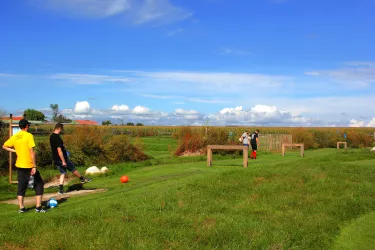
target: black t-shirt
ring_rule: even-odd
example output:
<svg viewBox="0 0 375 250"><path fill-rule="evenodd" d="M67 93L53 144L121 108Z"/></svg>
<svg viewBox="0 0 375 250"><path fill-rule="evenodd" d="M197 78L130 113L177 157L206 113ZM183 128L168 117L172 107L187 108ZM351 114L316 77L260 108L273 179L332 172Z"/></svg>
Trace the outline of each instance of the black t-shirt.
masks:
<svg viewBox="0 0 375 250"><path fill-rule="evenodd" d="M251 139L250 143L253 144L257 144L256 138L258 138L258 133L254 132L251 134Z"/></svg>
<svg viewBox="0 0 375 250"><path fill-rule="evenodd" d="M50 137L50 143L52 154L53 160L56 161L61 161L61 160L58 153L57 148L59 148L60 147L63 153L64 158L67 159L67 155L66 150L64 146L64 144L61 138L58 134L52 133Z"/></svg>

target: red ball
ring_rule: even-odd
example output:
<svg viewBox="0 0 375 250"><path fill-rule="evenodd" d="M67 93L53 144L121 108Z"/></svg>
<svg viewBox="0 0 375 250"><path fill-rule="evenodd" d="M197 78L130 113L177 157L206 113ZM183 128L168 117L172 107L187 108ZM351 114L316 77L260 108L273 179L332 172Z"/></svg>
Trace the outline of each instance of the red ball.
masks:
<svg viewBox="0 0 375 250"><path fill-rule="evenodd" d="M125 176L121 176L120 179L121 183L125 183L128 182L128 176L124 175Z"/></svg>

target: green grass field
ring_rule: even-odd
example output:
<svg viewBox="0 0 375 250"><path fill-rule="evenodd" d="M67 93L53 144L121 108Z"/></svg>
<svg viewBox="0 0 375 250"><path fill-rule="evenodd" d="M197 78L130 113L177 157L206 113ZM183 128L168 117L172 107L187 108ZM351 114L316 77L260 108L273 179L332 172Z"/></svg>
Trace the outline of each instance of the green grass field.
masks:
<svg viewBox="0 0 375 250"><path fill-rule="evenodd" d="M107 166L112 172L108 176L95 178L93 182L84 185L88 188L107 188L108 192L70 198L59 204L58 208L51 209L45 214L35 214L33 210L19 215L17 206L0 204L0 249L372 249L375 244L374 226L375 222L375 155L364 149L351 149L347 150L323 149L305 152L305 157L301 158L298 151L288 152L284 158L280 154L258 153L258 159L249 161L249 168L242 168L242 156L235 157L214 155L212 167L207 167L205 156L179 158L171 156L171 149L177 145L172 138L151 137L142 139L146 147L145 152L155 158L141 163L127 163ZM13 188L7 186L4 176L0 184L2 200L15 196ZM131 181L123 185L118 179L126 173Z"/></svg>

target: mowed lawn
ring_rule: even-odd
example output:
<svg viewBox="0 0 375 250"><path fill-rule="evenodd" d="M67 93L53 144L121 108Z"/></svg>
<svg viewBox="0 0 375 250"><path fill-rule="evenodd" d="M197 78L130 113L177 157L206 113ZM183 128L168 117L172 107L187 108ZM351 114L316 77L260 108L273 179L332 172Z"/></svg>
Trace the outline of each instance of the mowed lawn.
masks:
<svg viewBox="0 0 375 250"><path fill-rule="evenodd" d="M234 157L214 155L212 167L207 167L204 156L179 158L171 156L171 149L177 145L172 138L155 137L142 139L145 145L145 152L151 155L155 158L142 163L127 163L107 166L112 172L109 176L95 178L93 182L84 185L88 188L107 188L108 192L76 197L72 197L60 203L58 208L51 209L45 214L36 214L31 210L24 214L17 214L17 206L0 204L0 249L372 249L375 244L374 226L375 222L375 155L366 149L350 149L346 150L326 149L307 151L304 158L299 157L299 151L289 152L283 158L280 153L270 154L259 152L258 159L249 161L249 168L243 168L241 156ZM123 184L119 181L120 176L125 174L129 176L130 182Z"/></svg>

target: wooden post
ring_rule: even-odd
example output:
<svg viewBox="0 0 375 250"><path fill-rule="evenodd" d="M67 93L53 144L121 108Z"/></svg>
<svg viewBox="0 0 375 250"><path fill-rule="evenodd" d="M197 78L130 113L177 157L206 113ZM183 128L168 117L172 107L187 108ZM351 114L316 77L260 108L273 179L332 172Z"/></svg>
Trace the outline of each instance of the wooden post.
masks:
<svg viewBox="0 0 375 250"><path fill-rule="evenodd" d="M207 148L207 166L212 166L212 149L229 150L234 150L232 149L239 150L243 150L243 167L246 168L247 168L248 164L248 152L249 148L248 146L238 145L208 145Z"/></svg>
<svg viewBox="0 0 375 250"><path fill-rule="evenodd" d="M12 181L12 152L9 152L9 182L11 185ZM9 124L9 139L12 135L12 114L10 114L9 119L10 117Z"/></svg>
<svg viewBox="0 0 375 250"><path fill-rule="evenodd" d="M207 166L210 166L211 168L212 164L212 152L211 148L208 147L207 150Z"/></svg>
<svg viewBox="0 0 375 250"><path fill-rule="evenodd" d="M285 156L285 147L287 146L291 147L298 146L300 147L300 156L303 157L304 157L304 144L299 144L287 143L283 143L282 146L282 156Z"/></svg>
<svg viewBox="0 0 375 250"><path fill-rule="evenodd" d="M340 144L343 144L344 145L344 149L347 149L347 142L337 142L337 149L340 149Z"/></svg>
<svg viewBox="0 0 375 250"><path fill-rule="evenodd" d="M246 149L243 149L243 167L246 168L248 167L248 149L244 150Z"/></svg>

